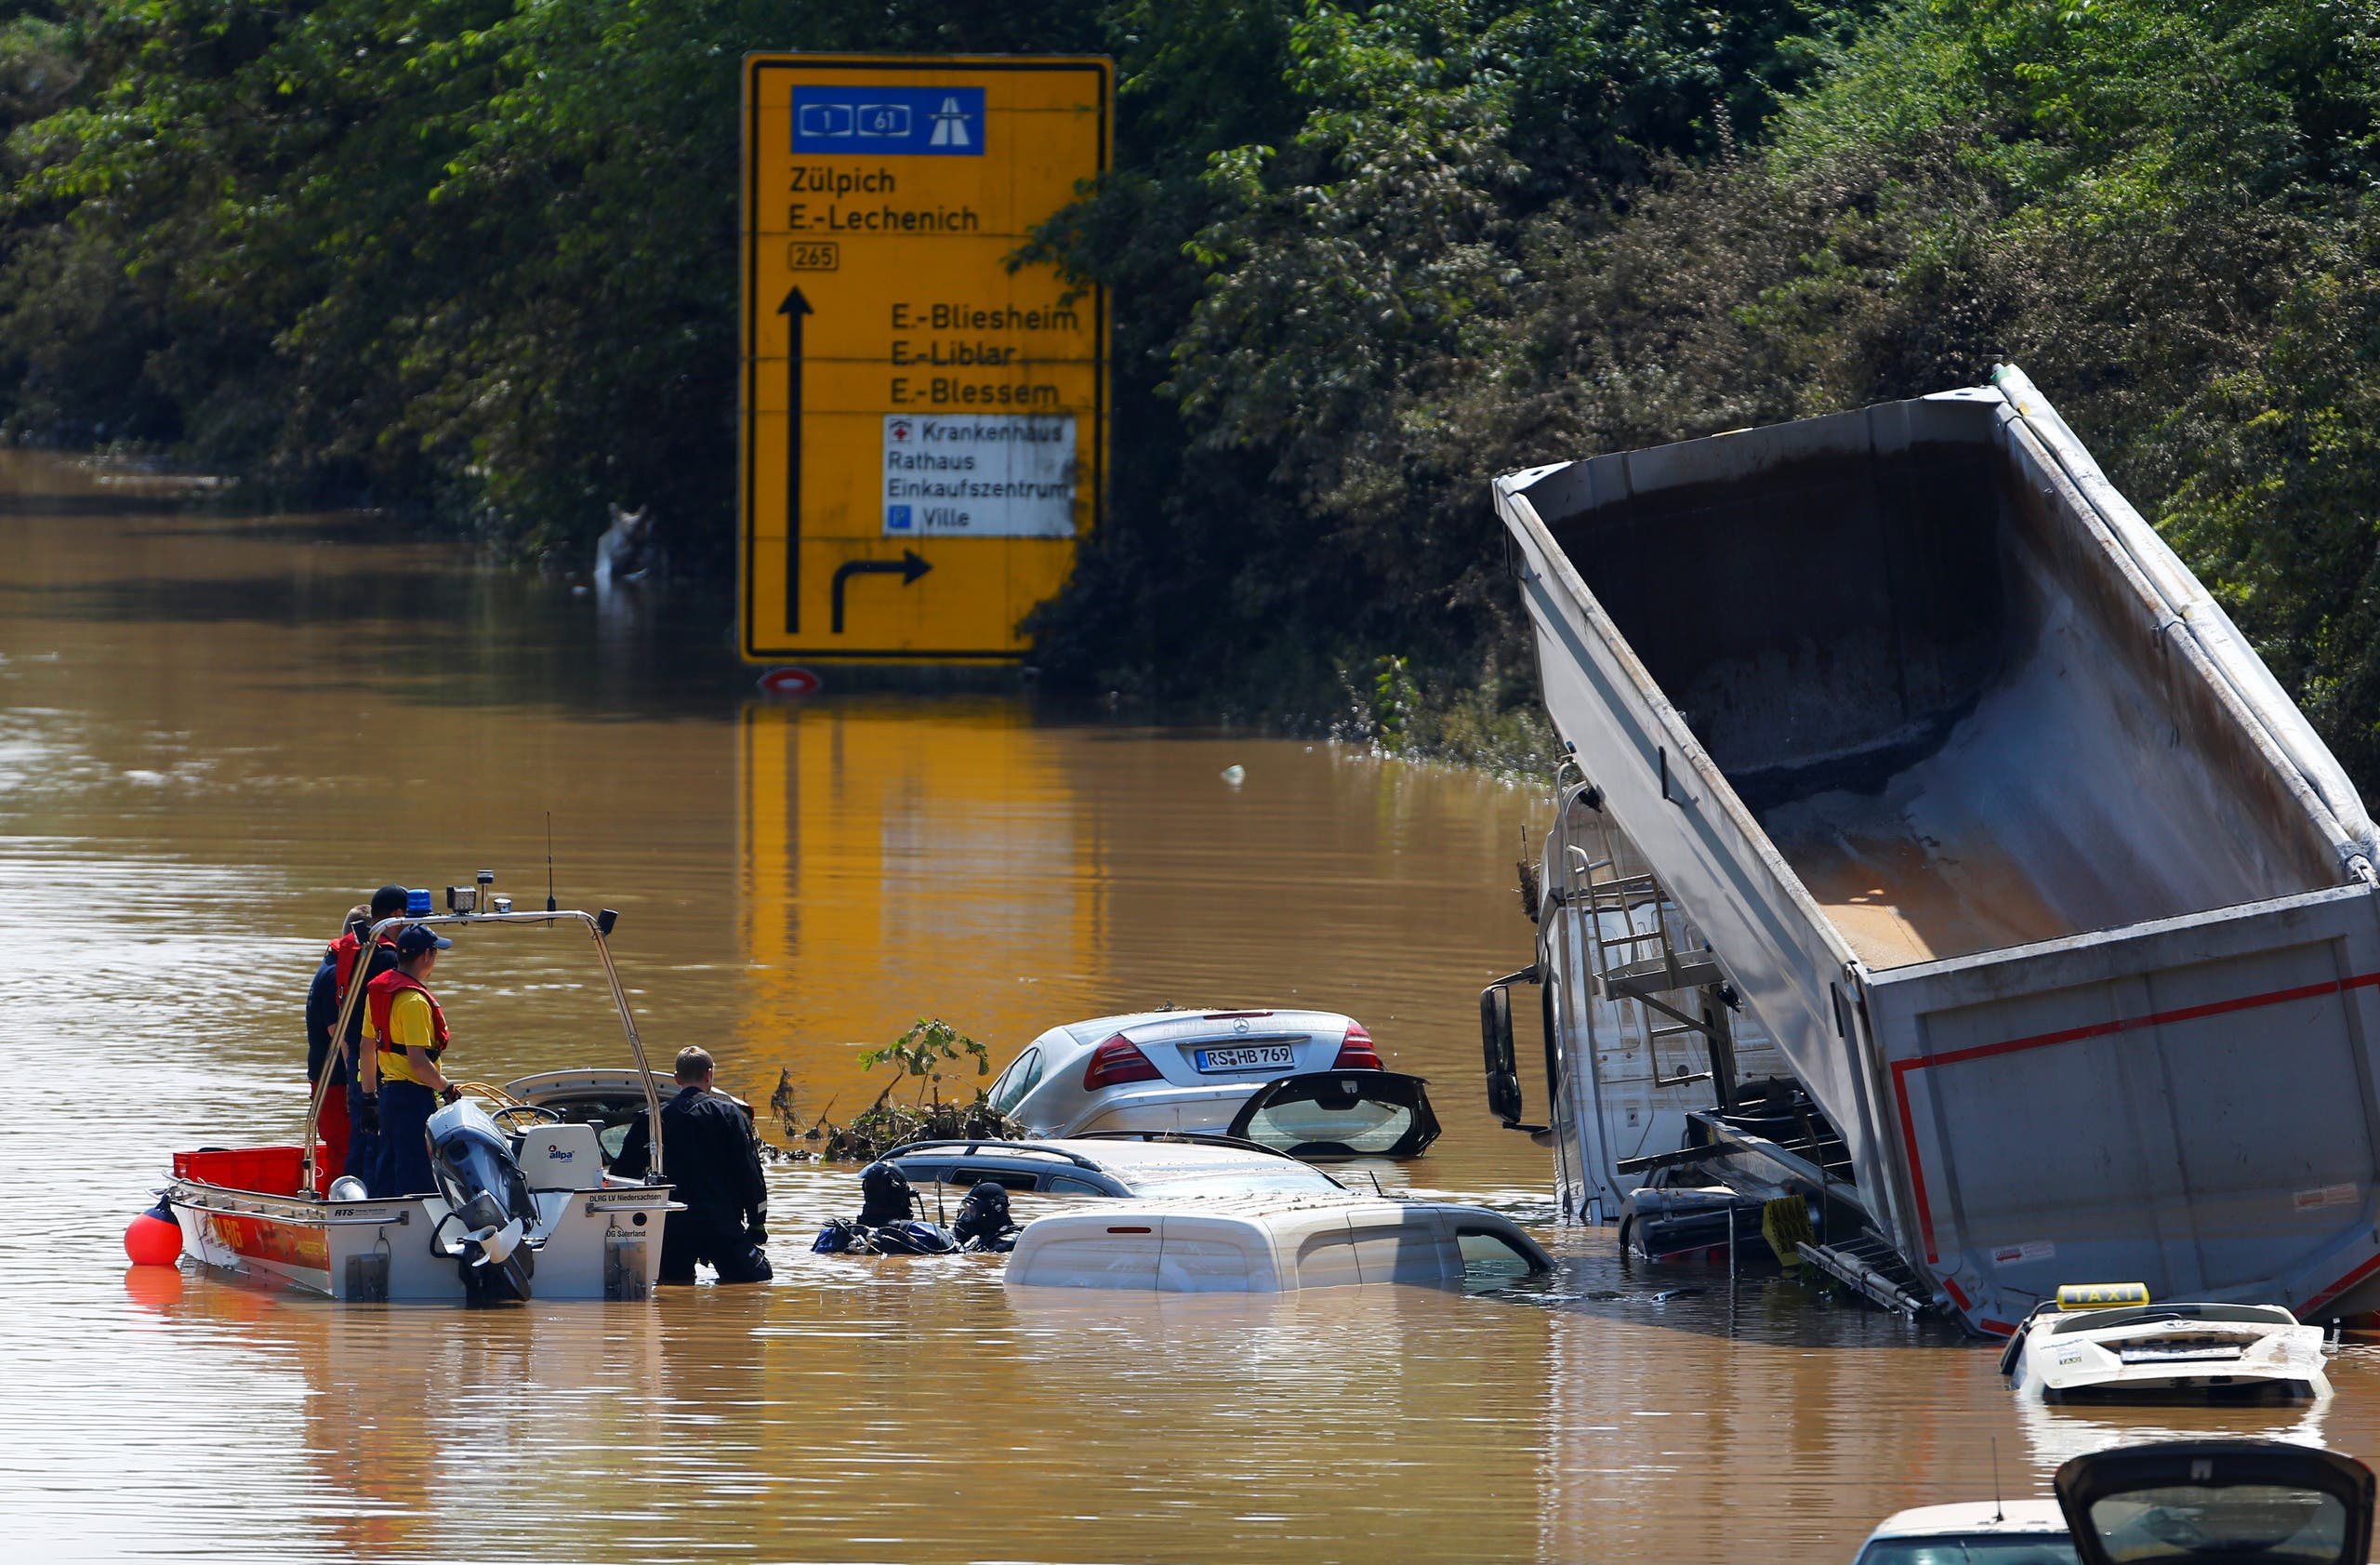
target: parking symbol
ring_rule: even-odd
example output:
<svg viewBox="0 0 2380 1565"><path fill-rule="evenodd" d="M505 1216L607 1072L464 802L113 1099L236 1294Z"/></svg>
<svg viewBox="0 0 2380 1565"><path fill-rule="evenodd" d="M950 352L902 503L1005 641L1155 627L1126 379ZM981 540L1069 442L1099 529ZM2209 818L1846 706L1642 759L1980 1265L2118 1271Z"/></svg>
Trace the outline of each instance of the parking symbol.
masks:
<svg viewBox="0 0 2380 1565"><path fill-rule="evenodd" d="M887 507L885 525L888 532L914 530L912 507L905 504L895 504Z"/></svg>

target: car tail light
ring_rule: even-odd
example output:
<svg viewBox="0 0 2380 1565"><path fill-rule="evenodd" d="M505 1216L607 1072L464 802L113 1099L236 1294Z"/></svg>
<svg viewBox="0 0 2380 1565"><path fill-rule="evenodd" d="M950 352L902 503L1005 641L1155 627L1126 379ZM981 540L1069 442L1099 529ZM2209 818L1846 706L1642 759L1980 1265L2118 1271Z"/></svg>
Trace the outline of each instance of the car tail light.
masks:
<svg viewBox="0 0 2380 1565"><path fill-rule="evenodd" d="M1351 1021L1331 1069L1383 1069L1382 1062L1367 1030L1359 1024Z"/></svg>
<svg viewBox="0 0 2380 1565"><path fill-rule="evenodd" d="M1083 1079L1084 1090L1089 1091L1117 1084L1162 1079L1160 1070L1138 1047L1121 1034L1117 1034L1097 1046L1091 1056Z"/></svg>

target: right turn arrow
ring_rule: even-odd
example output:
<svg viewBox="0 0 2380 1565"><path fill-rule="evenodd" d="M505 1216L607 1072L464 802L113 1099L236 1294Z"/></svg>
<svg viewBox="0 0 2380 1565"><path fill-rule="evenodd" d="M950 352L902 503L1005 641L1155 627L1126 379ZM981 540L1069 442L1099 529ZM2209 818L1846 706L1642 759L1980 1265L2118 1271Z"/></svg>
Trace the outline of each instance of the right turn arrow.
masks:
<svg viewBox="0 0 2380 1565"><path fill-rule="evenodd" d="M899 574L905 587L914 582L932 568L927 561L912 550L905 550L900 560L858 560L847 562L837 568L831 580L831 633L842 634L845 622L845 597L847 581L853 576L875 574Z"/></svg>

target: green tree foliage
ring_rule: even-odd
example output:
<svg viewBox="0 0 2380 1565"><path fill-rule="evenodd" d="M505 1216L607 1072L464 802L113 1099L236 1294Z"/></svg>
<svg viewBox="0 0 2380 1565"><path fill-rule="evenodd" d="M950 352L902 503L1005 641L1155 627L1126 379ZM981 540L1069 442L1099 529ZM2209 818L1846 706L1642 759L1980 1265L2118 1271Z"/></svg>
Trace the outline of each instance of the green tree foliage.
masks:
<svg viewBox="0 0 2380 1565"><path fill-rule="evenodd" d="M61 22L15 22L0 53L0 113L11 113L14 188L0 308L7 423L19 434L71 441L145 439L275 482L291 494L371 499L459 517L520 549L588 538L612 502L654 507L681 564L720 567L730 555L734 459L737 118L740 58L758 47L1076 50L1093 41L1084 5L764 5L738 0L68 0ZM17 59L46 46L74 64L76 85L58 99L7 88Z"/></svg>
<svg viewBox="0 0 2380 1565"><path fill-rule="evenodd" d="M466 519L519 548L584 544L609 503L654 505L681 561L723 563L732 529L737 60L747 48L1101 51L1118 60L1119 166L1040 233L1032 254L1107 286L1117 314L1114 520L1035 626L1051 676L1082 687L1325 714L1395 746L1495 743L1530 691L1485 482L1501 470L1978 381L1999 359L2022 363L2227 602L2356 769L2380 776L2380 536L2374 532L2380 0L1744 0L1726 7L1676 0L60 0L0 8L0 107L11 197L0 232L0 414L20 437L165 444L307 493L373 497Z"/></svg>

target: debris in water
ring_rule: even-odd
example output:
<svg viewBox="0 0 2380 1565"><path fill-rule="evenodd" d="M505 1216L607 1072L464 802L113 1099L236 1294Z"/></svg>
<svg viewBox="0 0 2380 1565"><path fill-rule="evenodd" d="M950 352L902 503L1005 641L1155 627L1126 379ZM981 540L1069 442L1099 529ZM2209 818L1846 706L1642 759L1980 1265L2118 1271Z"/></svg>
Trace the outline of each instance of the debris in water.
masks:
<svg viewBox="0 0 2380 1565"><path fill-rule="evenodd" d="M1663 1302L1681 1297L1699 1296L1707 1293L1704 1288L1697 1286L1677 1288L1658 1292L1651 1295L1653 1302Z"/></svg>
<svg viewBox="0 0 2380 1565"><path fill-rule="evenodd" d="M862 1052L859 1062L866 1070L888 1063L897 1067L895 1075L871 1105L844 1124L830 1121L833 1099L806 1130L799 1128L789 1071L783 1071L770 1107L779 1115L787 1138L812 1143L811 1149L770 1150L774 1159L872 1161L893 1146L919 1139L1013 1140L1023 1134L1020 1125L990 1107L985 1091L977 1086L971 1099L943 1101L939 1089L953 1066L972 1065L976 1076L989 1075L988 1048L937 1018L920 1018L900 1039L881 1049ZM912 1079L919 1083L915 1100L906 1103L894 1099L894 1091Z"/></svg>
<svg viewBox="0 0 2380 1565"><path fill-rule="evenodd" d="M1246 774L1243 765L1236 763L1223 769L1220 775L1223 780L1228 785L1235 787L1241 785L1244 781Z"/></svg>
<svg viewBox="0 0 2380 1565"><path fill-rule="evenodd" d="M1620 1292L1610 1290L1590 1292L1584 1296L1590 1300L1603 1302L1617 1301L1624 1296Z"/></svg>

